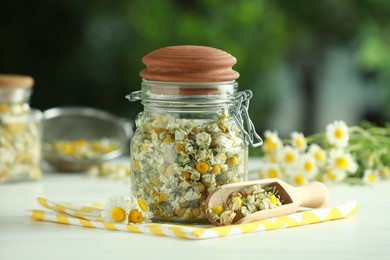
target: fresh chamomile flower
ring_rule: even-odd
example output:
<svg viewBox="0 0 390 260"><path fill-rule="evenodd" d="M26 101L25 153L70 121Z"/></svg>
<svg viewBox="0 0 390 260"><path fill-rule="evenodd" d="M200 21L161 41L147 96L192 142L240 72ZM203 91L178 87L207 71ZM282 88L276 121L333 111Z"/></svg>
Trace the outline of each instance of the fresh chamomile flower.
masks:
<svg viewBox="0 0 390 260"><path fill-rule="evenodd" d="M373 169L369 168L370 169L365 169L363 177L363 182L366 183L373 183L377 181L379 176L378 171L377 171Z"/></svg>
<svg viewBox="0 0 390 260"><path fill-rule="evenodd" d="M289 176L288 176L290 184L291 183L295 186L301 186L309 183L309 178L303 173L299 171L293 171L295 172L290 172Z"/></svg>
<svg viewBox="0 0 390 260"><path fill-rule="evenodd" d="M291 140L293 147L295 147L298 151L302 152L306 150L307 146L307 142L303 134L298 132L293 132L291 135Z"/></svg>
<svg viewBox="0 0 390 260"><path fill-rule="evenodd" d="M264 158L268 161L266 162L273 163L278 163L278 159L279 159L277 155L278 154L271 154L269 155L268 155Z"/></svg>
<svg viewBox="0 0 390 260"><path fill-rule="evenodd" d="M380 166L378 172L379 170L379 175L383 178L389 178L390 176L390 168L386 166Z"/></svg>
<svg viewBox="0 0 390 260"><path fill-rule="evenodd" d="M311 154L315 159L315 160L319 166L323 166L325 164L326 160L326 154L325 150L324 150L317 144L312 144L309 146L308 153Z"/></svg>
<svg viewBox="0 0 390 260"><path fill-rule="evenodd" d="M337 148L342 148L347 146L348 145L349 137L348 128L345 122L343 121L334 121L334 122L328 125L326 129L326 136L329 143L330 144Z"/></svg>
<svg viewBox="0 0 390 260"><path fill-rule="evenodd" d="M265 173L265 169L264 167L260 167L257 171L257 172L258 179L263 179L267 178Z"/></svg>
<svg viewBox="0 0 390 260"><path fill-rule="evenodd" d="M128 218L129 213L131 208L131 203L129 199L125 197L113 197L115 198L111 198L105 203L104 207L104 211L101 214L101 215L105 222L110 223L127 224Z"/></svg>
<svg viewBox="0 0 390 260"><path fill-rule="evenodd" d="M279 153L279 161L283 164L287 166L292 166L297 162L299 157L299 153L297 149L288 145L286 146L284 146Z"/></svg>
<svg viewBox="0 0 390 260"><path fill-rule="evenodd" d="M150 210L149 207L146 202L145 200L141 199L136 199L134 196L133 198L134 203L133 201L134 208L140 212L142 214L143 220L142 222L151 222L152 216L153 218L153 214Z"/></svg>
<svg viewBox="0 0 390 260"><path fill-rule="evenodd" d="M275 163L266 163L262 169L263 169L262 173L264 174L263 178L281 178L282 174L282 171L279 164Z"/></svg>
<svg viewBox="0 0 390 260"><path fill-rule="evenodd" d="M334 169L327 169L322 177L324 182L333 183L339 182L344 180L345 179L347 174L346 173L345 171Z"/></svg>
<svg viewBox="0 0 390 260"><path fill-rule="evenodd" d="M313 156L309 154L305 154L301 156L299 160L299 168L303 174L304 174L309 178L313 178L318 172L318 167L315 160Z"/></svg>
<svg viewBox="0 0 390 260"><path fill-rule="evenodd" d="M347 153L343 150L340 149L330 150L330 156L329 160L331 168L336 169L334 170L344 171L350 174L352 174L356 172L357 168L357 164L352 157L351 154Z"/></svg>
<svg viewBox="0 0 390 260"><path fill-rule="evenodd" d="M275 131L271 131L267 130L264 134L265 138L263 148L265 154L272 154L276 152L283 146L282 142L279 137L277 132Z"/></svg>

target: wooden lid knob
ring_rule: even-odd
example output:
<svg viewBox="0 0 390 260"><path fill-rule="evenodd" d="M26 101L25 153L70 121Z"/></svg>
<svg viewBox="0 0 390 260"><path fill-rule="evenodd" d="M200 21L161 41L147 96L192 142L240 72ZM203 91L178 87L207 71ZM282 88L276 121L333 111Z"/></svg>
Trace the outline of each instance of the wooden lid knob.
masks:
<svg viewBox="0 0 390 260"><path fill-rule="evenodd" d="M183 45L181 46L172 46L159 49L152 52L143 57L142 61L146 66L146 68L140 72L140 76L147 80L169 82L219 82L234 81L239 77L239 73L231 68L237 62L236 58L224 51L215 48L204 46L199 46Z"/></svg>
<svg viewBox="0 0 390 260"><path fill-rule="evenodd" d="M29 76L21 75L4 74L0 74L0 88L30 88L33 86L34 82L33 78Z"/></svg>

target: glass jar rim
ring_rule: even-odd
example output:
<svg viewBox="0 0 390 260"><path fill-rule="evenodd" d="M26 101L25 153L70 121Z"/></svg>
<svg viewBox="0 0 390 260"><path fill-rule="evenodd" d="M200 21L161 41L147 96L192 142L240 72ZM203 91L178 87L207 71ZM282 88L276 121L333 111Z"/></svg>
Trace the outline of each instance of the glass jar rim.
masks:
<svg viewBox="0 0 390 260"><path fill-rule="evenodd" d="M23 103L21 102L27 103L32 93L32 89L30 88L0 88L0 104L3 103Z"/></svg>
<svg viewBox="0 0 390 260"><path fill-rule="evenodd" d="M130 101L136 101L140 100L144 103L155 103L178 104L176 105L185 104L189 104L212 105L225 103L235 101L235 94L237 93L238 85L237 81L217 82L173 82L151 81L143 79L141 87L141 91L132 92L132 93L126 96Z"/></svg>

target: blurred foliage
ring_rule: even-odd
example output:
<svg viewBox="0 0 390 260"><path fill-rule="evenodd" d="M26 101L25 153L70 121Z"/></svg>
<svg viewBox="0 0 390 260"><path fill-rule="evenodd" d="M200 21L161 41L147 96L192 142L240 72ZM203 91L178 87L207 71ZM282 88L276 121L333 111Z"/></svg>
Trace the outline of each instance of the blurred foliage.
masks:
<svg viewBox="0 0 390 260"><path fill-rule="evenodd" d="M124 116L134 118L142 109L141 104L129 104L124 97L130 92L140 89L141 78L137 75L144 66L141 61L143 55L161 47L184 44L212 46L229 52L239 60L235 68L241 75L238 81L242 89L252 89L256 98L251 107L251 111L256 111L255 124L259 129L266 129L270 114L277 103L278 97L274 80L275 72L282 62L286 62L297 74L305 100L307 114L305 120L315 117L314 106L318 75L330 47L343 46L354 49L356 56L356 67L365 75L372 75L386 86L390 81L388 70L390 66L389 34L390 18L390 0L319 0L315 1L255 0L230 1L214 0L146 0L88 1L66 0L14 0L1 3L0 30L1 34L0 49L0 72L5 73L16 73L32 75L36 79L35 92L32 99L32 105L43 110L51 107L67 105L84 105L96 107Z"/></svg>

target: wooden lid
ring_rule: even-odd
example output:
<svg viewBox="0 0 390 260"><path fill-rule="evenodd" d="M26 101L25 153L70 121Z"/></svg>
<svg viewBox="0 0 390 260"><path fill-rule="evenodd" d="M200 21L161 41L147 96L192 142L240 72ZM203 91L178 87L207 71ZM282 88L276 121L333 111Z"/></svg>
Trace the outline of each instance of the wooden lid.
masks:
<svg viewBox="0 0 390 260"><path fill-rule="evenodd" d="M0 88L30 88L33 86L34 82L33 78L29 76L21 75L4 74L0 74Z"/></svg>
<svg viewBox="0 0 390 260"><path fill-rule="evenodd" d="M146 68L140 72L140 76L147 80L169 82L219 82L234 81L239 77L239 73L231 68L237 62L236 58L224 51L215 48L204 46L199 46L183 45L181 46L171 46L159 49L152 52L143 57L142 61L146 66Z"/></svg>

